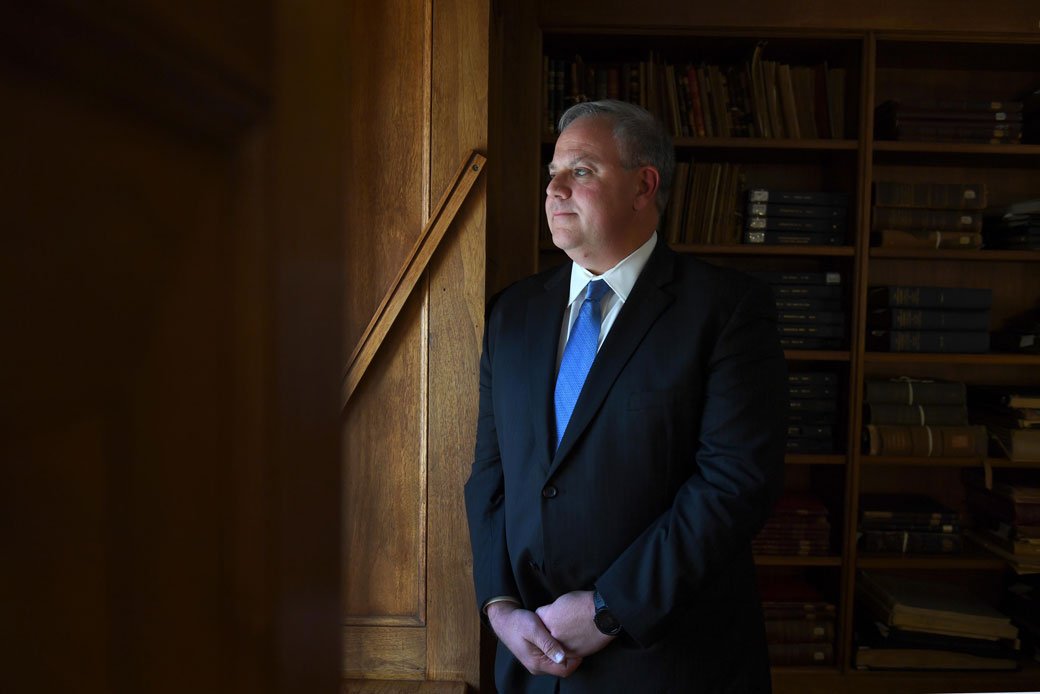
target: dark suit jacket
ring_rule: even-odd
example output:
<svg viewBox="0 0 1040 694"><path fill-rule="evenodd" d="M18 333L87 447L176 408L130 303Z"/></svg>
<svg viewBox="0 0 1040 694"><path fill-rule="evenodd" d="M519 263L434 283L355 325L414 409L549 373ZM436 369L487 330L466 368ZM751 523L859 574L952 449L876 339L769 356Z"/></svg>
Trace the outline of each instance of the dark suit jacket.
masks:
<svg viewBox="0 0 1040 694"><path fill-rule="evenodd" d="M768 692L769 676L762 616L750 543L771 510L782 484L788 392L784 357L776 336L776 308L769 288L747 276L674 253L660 239L596 357L558 450L553 453L553 397L557 346L569 283L570 264L521 281L502 292L488 312L481 363L479 415L475 459L465 491L478 604L498 595L516 596L528 610L547 604L563 593L597 587L624 627L621 636L559 683L559 692ZM531 676L500 643L495 672L500 692L553 692L557 678Z"/></svg>

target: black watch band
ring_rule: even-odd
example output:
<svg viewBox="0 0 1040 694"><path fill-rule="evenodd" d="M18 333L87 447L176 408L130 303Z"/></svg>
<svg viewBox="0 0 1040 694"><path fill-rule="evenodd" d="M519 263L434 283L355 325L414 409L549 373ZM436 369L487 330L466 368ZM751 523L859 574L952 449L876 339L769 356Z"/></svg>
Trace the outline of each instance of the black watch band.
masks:
<svg viewBox="0 0 1040 694"><path fill-rule="evenodd" d="M593 597L595 609L594 623L598 630L606 635L617 635L621 629L621 624L607 606L603 598L598 590L593 590Z"/></svg>

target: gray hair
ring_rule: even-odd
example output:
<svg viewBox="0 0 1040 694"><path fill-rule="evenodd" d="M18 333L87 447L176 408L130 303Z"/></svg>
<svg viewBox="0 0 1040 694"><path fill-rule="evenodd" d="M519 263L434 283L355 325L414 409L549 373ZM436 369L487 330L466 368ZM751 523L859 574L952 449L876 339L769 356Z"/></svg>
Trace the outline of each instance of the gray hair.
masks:
<svg viewBox="0 0 1040 694"><path fill-rule="evenodd" d="M613 124L613 136L618 149L622 165L627 169L648 165L656 168L659 174L659 185L655 200L658 215L664 211L671 191L675 164L675 154L672 136L663 123L650 112L636 105L618 100L608 99L577 103L563 112L558 125L558 132L562 133L570 124L582 117L594 116L608 118Z"/></svg>

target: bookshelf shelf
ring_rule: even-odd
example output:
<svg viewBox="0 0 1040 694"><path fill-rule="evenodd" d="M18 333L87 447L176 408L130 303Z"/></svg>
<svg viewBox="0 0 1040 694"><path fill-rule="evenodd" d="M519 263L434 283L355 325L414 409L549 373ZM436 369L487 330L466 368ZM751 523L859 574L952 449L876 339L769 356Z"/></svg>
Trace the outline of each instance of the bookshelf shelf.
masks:
<svg viewBox="0 0 1040 694"><path fill-rule="evenodd" d="M842 466L847 464L847 457L843 455L802 454L801 454L788 454L785 458L786 465L833 465Z"/></svg>
<svg viewBox="0 0 1040 694"><path fill-rule="evenodd" d="M955 354L909 353L867 352L863 355L866 363L887 364L959 364L985 366L1005 366L1040 367L1040 355L1022 354L989 353L981 354Z"/></svg>
<svg viewBox="0 0 1040 694"><path fill-rule="evenodd" d="M824 139L751 138L700 138L683 137L674 139L676 147L686 149L710 148L729 149L782 150L799 151L812 150L845 151L855 152L858 148L858 142L854 140Z"/></svg>
<svg viewBox="0 0 1040 694"><path fill-rule="evenodd" d="M848 246L766 246L751 244L730 245L678 244L673 246L675 250L696 255L713 256L785 256L854 257L854 247Z"/></svg>
<svg viewBox="0 0 1040 694"><path fill-rule="evenodd" d="M932 249L925 250L903 249L872 248L869 254L871 259L907 259L932 261L937 260L973 261L988 262L1040 262L1040 251L981 250L973 251L944 250Z"/></svg>
<svg viewBox="0 0 1040 694"><path fill-rule="evenodd" d="M860 459L861 464L871 466L944 467L954 467L969 468L983 465L1005 468L1036 467L1040 468L1040 463L1027 463L1009 460L1005 458L999 458L987 457L983 458L969 457L936 457L932 458L872 456L863 455Z"/></svg>
<svg viewBox="0 0 1040 694"><path fill-rule="evenodd" d="M1040 145L1030 144L965 144L930 142L876 141L872 144L874 151L881 153L889 152L915 154L935 154L940 155L965 154L995 155L1013 157L1035 157L1040 156Z"/></svg>
<svg viewBox="0 0 1040 694"><path fill-rule="evenodd" d="M842 558L839 556L795 556L773 555L755 555L755 562L757 566L826 567L837 567L842 565Z"/></svg>

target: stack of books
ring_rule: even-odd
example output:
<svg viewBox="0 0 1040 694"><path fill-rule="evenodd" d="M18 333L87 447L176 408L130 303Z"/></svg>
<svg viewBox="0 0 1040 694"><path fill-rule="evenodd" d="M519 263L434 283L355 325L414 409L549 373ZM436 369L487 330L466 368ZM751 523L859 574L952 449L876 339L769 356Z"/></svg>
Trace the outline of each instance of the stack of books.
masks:
<svg viewBox="0 0 1040 694"><path fill-rule="evenodd" d="M857 605L855 666L860 669L977 670L1013 670L1019 667L1020 654L1019 631L1008 617L962 586L907 578L895 575L860 572L856 582Z"/></svg>
<svg viewBox="0 0 1040 694"><path fill-rule="evenodd" d="M1008 469L994 470L988 484L985 476L981 471L968 469L963 474L968 509L972 515L973 527L965 531L970 538L1004 559L1019 573L1040 573L1040 483L1029 469Z"/></svg>
<svg viewBox="0 0 1040 694"><path fill-rule="evenodd" d="M1004 250L1040 250L1040 198L1016 202L1005 208L999 215L988 216L984 217L983 236L985 249Z"/></svg>
<svg viewBox="0 0 1040 694"><path fill-rule="evenodd" d="M1000 99L903 99L885 101L875 109L875 130L877 139L907 141L919 141L994 144L1016 144L1021 142L1023 127L1023 102Z"/></svg>
<svg viewBox="0 0 1040 694"><path fill-rule="evenodd" d="M873 187L871 242L874 246L896 248L974 250L982 247L983 210L987 203L987 187L981 183L945 184L930 182L905 183L889 181L876 181Z"/></svg>
<svg viewBox="0 0 1040 694"><path fill-rule="evenodd" d="M807 493L787 492L780 498L774 511L752 543L754 553L762 555L807 556L821 556L829 554L831 529L828 509L818 497Z"/></svg>
<svg viewBox="0 0 1040 694"><path fill-rule="evenodd" d="M916 494L865 494L860 497L858 534L860 549L870 552L893 552L903 554L958 554L962 551L961 520L960 513L927 496Z"/></svg>
<svg viewBox="0 0 1040 694"><path fill-rule="evenodd" d="M986 353L990 345L990 311L992 303L992 290L983 288L887 285L870 287L868 291L868 322L867 348L875 351L956 353Z"/></svg>
<svg viewBox="0 0 1040 694"><path fill-rule="evenodd" d="M841 272L756 271L748 273L771 285L778 309L778 329L781 344L785 349L798 350L839 349L843 343L845 323L841 305Z"/></svg>
<svg viewBox="0 0 1040 694"><path fill-rule="evenodd" d="M817 191L774 191L758 188L747 191L742 241L746 244L777 245L841 245L845 243L848 194Z"/></svg>
<svg viewBox="0 0 1040 694"><path fill-rule="evenodd" d="M986 426L990 436L1009 460L1020 462L1040 462L1040 387L976 386L969 389L972 422Z"/></svg>
<svg viewBox="0 0 1040 694"><path fill-rule="evenodd" d="M822 593L805 581L798 578L785 581L773 580L764 583L762 587L762 601L771 666L797 666L830 665L834 663L835 603L826 600Z"/></svg>
<svg viewBox="0 0 1040 694"><path fill-rule="evenodd" d="M868 423L864 426L862 448L865 454L877 456L945 457L985 457L987 450L987 432L984 426L968 424L966 387L964 383L922 380L902 378L892 380L868 379L865 385L865 418Z"/></svg>
<svg viewBox="0 0 1040 694"><path fill-rule="evenodd" d="M838 399L837 376L833 371L823 371L790 372L788 376L789 382L790 403L787 442L787 452L792 453L832 453L836 450L834 433L838 409Z"/></svg>

